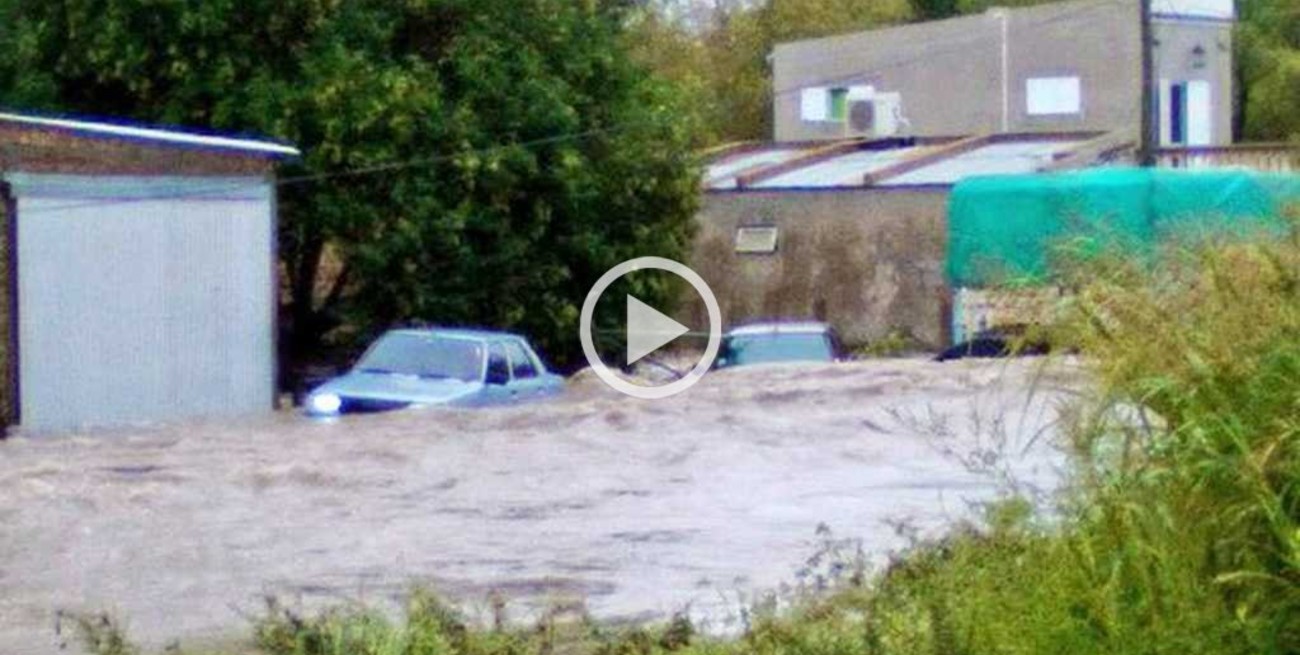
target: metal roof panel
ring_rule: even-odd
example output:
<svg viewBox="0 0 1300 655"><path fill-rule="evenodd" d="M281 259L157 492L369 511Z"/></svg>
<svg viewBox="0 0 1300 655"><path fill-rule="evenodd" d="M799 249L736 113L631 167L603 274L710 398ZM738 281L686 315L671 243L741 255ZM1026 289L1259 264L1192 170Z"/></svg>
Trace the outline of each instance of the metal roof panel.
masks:
<svg viewBox="0 0 1300 655"><path fill-rule="evenodd" d="M1046 140L1027 140L989 144L968 152L959 154L880 182L880 186L895 186L937 184L954 184L962 179L973 176L1028 173L1035 172L1053 161L1055 155L1069 150L1079 145L1080 141Z"/></svg>
<svg viewBox="0 0 1300 655"><path fill-rule="evenodd" d="M823 188L864 186L864 175L886 168L923 149L916 146L882 150L862 150L830 158L778 175L755 184L753 188Z"/></svg>
<svg viewBox="0 0 1300 655"><path fill-rule="evenodd" d="M719 189L736 188L736 178L742 174L781 164L794 159L805 152L803 148L784 146L778 146L739 153L725 157L708 165L705 176L705 187Z"/></svg>

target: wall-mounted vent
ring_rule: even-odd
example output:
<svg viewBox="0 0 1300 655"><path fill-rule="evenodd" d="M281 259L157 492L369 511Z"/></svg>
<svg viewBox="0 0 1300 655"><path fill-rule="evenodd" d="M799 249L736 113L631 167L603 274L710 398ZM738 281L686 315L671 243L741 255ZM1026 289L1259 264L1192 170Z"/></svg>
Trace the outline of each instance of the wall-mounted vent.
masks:
<svg viewBox="0 0 1300 655"><path fill-rule="evenodd" d="M745 254L765 254L774 253L777 249L779 230L776 226L769 225L761 226L742 226L736 229L735 244L735 252Z"/></svg>

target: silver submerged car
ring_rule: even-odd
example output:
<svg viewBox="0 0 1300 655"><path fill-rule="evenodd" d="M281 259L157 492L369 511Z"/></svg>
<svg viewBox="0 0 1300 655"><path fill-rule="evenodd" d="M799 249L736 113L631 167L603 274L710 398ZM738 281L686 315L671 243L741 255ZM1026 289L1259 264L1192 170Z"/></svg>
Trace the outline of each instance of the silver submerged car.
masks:
<svg viewBox="0 0 1300 655"><path fill-rule="evenodd" d="M789 362L834 362L839 356L841 348L836 333L828 324L819 322L772 322L753 324L735 328L724 335L718 357L715 361L714 368L725 368L761 364Z"/></svg>
<svg viewBox="0 0 1300 655"><path fill-rule="evenodd" d="M564 390L564 379L548 371L528 342L518 335L493 331L431 328L391 330L376 340L348 373L328 381L316 388L307 396L304 406L308 416L327 417L347 413L375 412L430 405L479 406L525 402L557 395Z"/></svg>

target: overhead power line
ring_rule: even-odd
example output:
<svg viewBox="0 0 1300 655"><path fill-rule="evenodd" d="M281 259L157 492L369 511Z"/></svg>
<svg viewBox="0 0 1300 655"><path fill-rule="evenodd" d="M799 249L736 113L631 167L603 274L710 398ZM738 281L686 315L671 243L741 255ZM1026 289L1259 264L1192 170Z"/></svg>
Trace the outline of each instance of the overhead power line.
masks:
<svg viewBox="0 0 1300 655"><path fill-rule="evenodd" d="M337 179L361 177L435 165L468 156L489 154L513 148L529 149L551 144L579 141L653 124L653 122L623 124L521 141L501 143L445 155L385 162L343 170L279 178L273 183L276 188L316 183ZM847 83L875 75L886 70L933 60L943 56L967 51L969 45L1001 37L996 33L988 33L953 40L943 47L932 49L924 54L887 60L847 75L815 80L798 86L774 91L774 97L800 92L806 88ZM216 184L206 187L190 187L170 193L158 193L136 198L104 198L29 209L23 213L64 211L72 209L195 197L217 197L265 188L266 182ZM1071 20L1100 6L1129 4L1134 0L1099 0L1037 22L1035 26L1046 26Z"/></svg>
<svg viewBox="0 0 1300 655"><path fill-rule="evenodd" d="M639 122L594 129L522 141L504 143L437 156L386 162L344 170L280 178L271 183L275 187L295 186L337 179L375 175L402 170L431 166L475 155L488 155L506 150L520 148L529 149L551 144L580 141L653 124L653 122ZM148 202L159 200L212 197L216 198L266 188L267 182L246 182L219 183L201 187L188 187L170 192L150 194L141 197L123 198L105 198L38 207L24 210L23 214L63 211L84 208Z"/></svg>

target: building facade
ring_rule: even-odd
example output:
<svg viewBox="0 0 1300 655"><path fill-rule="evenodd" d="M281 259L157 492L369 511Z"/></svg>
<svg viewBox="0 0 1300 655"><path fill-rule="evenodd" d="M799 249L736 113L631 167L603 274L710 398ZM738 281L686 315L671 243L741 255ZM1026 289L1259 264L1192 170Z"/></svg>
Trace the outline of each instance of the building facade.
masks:
<svg viewBox="0 0 1300 655"><path fill-rule="evenodd" d="M5 207L4 272L0 400L5 425L40 431L265 412L275 405L275 163L298 154L293 148L271 143L83 121L5 114L0 115L1 176Z"/></svg>
<svg viewBox="0 0 1300 655"><path fill-rule="evenodd" d="M1027 173L1084 166L1127 152L1130 144L1098 132L1002 135L953 139L893 139L823 143L779 143L747 146L718 154L708 163L690 266L708 282L718 300L725 321L731 325L763 320L823 320L831 323L850 347L901 335L918 346L937 348L949 344L952 297L944 275L949 197L954 185L968 176ZM682 319L695 325L706 321L704 309L689 293Z"/></svg>
<svg viewBox="0 0 1300 655"><path fill-rule="evenodd" d="M772 55L775 140L794 141L901 136L927 137L1018 132L1091 130L1137 134L1142 115L1140 0L1078 0L1016 9L994 9L982 14L777 45ZM1231 143L1233 6L1231 0L1153 0L1153 77L1157 88L1155 112L1163 145L1209 146Z"/></svg>

